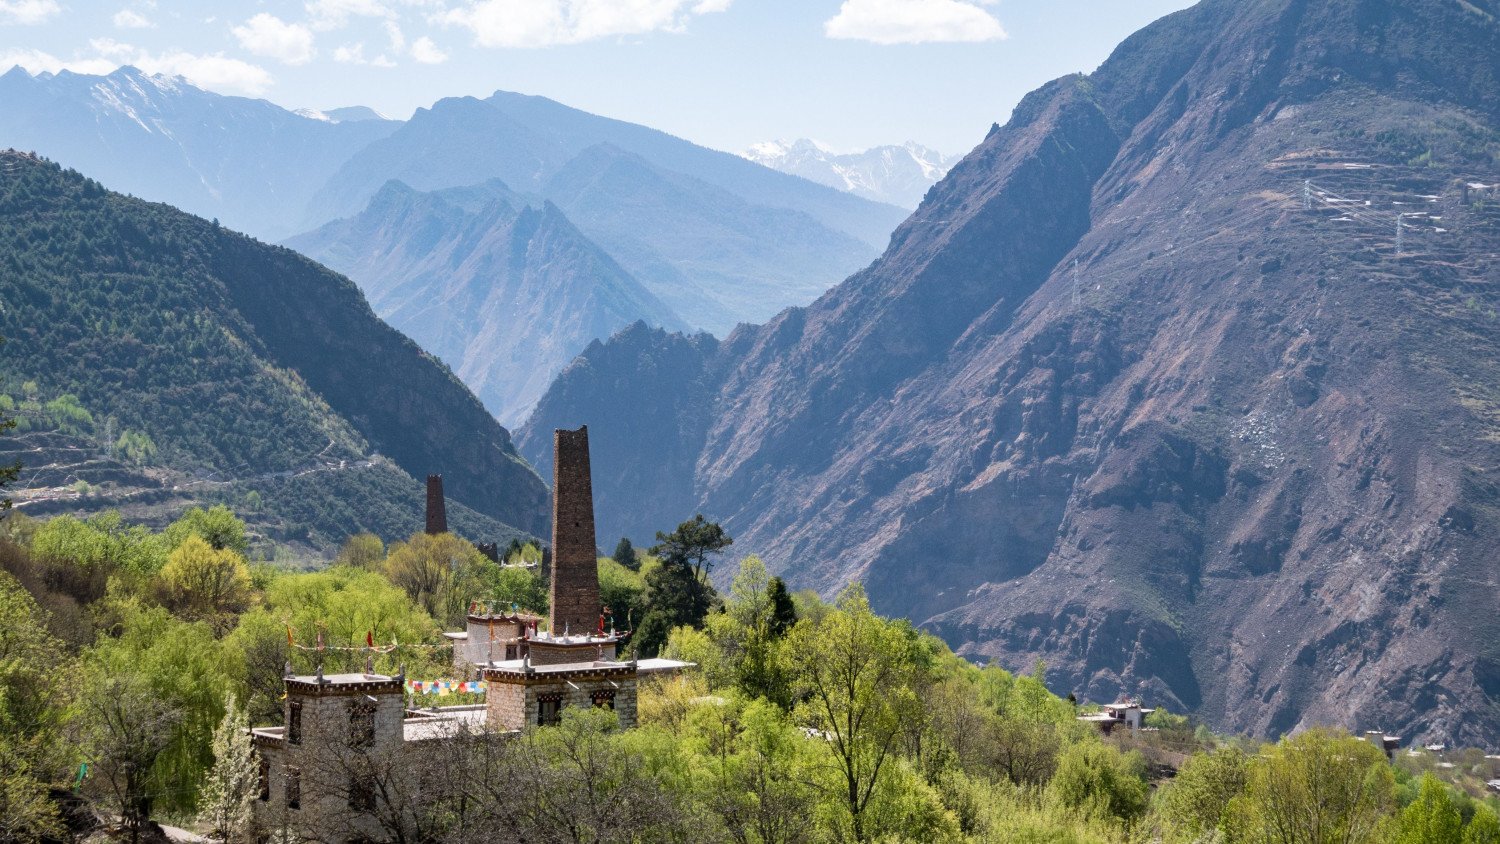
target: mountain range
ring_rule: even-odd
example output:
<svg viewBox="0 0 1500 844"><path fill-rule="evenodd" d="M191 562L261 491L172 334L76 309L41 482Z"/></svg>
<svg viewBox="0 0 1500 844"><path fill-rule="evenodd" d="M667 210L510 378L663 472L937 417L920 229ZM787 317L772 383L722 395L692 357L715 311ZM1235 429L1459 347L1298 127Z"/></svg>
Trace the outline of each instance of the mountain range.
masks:
<svg viewBox="0 0 1500 844"><path fill-rule="evenodd" d="M1096 702L1127 692L1230 731L1269 736L1319 723L1474 746L1500 742L1500 484L1500 355L1493 259L1500 251L1500 212L1488 191L1500 172L1500 4L1348 0L1206 0L1132 35L1093 74L1063 77L1031 93L933 188L878 260L813 302L712 342L635 326L585 350L541 399L516 442L545 475L550 429L591 423L600 536L641 538L693 511L723 521L739 552L755 552L796 585L827 593L863 580L875 606L933 630L966 655L1023 670L1043 658L1050 686ZM657 424L649 434L611 410L644 397Z"/></svg>
<svg viewBox="0 0 1500 844"><path fill-rule="evenodd" d="M792 141L772 141L755 144L743 153L744 157L770 168L876 201L915 209L929 188L944 176L958 159L912 142L899 145L878 146L854 153L839 153L809 138Z"/></svg>
<svg viewBox="0 0 1500 844"><path fill-rule="evenodd" d="M520 424L559 371L591 342L640 319L662 327L683 328L683 321L579 231L559 208L545 199L534 204L496 180L478 186L423 193L395 181L386 184L361 214L287 241L287 245L356 280L378 314L449 365L504 425Z"/></svg>
<svg viewBox="0 0 1500 844"><path fill-rule="evenodd" d="M329 551L351 533L371 529L392 540L420 529L424 491L418 478L442 473L456 528L479 542L543 533L547 488L514 449L509 435L447 368L375 316L354 284L288 249L269 246L178 210L109 192L92 180L30 155L0 152L0 377L0 405L21 418L23 430L0 441L5 464L18 458L27 472L11 491L23 513L120 511L130 518L156 522L175 518L187 504L229 503L245 513L265 544Z"/></svg>
<svg viewBox="0 0 1500 844"><path fill-rule="evenodd" d="M111 189L159 201L269 240L297 233L300 216L316 191L348 157L401 125L387 120L332 121L301 116L265 101L210 93L177 78L147 74L127 65L104 77L68 72L30 74L17 66L0 76L0 147L30 150L95 177Z"/></svg>
<svg viewBox="0 0 1500 844"><path fill-rule="evenodd" d="M369 145L347 161L314 198L307 220L310 225L359 214L381 186L393 178L421 191L466 186L496 178L515 191L551 200L584 233L690 325L723 334L740 322L763 321L787 304L810 302L839 279L873 259L905 212L767 169L734 155L710 150L648 128L592 115L543 98L500 92L486 99L448 98L418 111L397 131Z"/></svg>

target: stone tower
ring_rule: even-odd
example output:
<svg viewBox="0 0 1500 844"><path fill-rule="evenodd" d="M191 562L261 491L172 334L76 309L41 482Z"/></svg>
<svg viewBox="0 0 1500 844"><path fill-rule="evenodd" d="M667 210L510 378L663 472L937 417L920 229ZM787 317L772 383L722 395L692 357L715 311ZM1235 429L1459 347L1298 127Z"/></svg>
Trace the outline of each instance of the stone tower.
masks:
<svg viewBox="0 0 1500 844"><path fill-rule="evenodd" d="M555 430L552 561L550 630L553 636L586 634L596 631L601 613L587 426L574 431Z"/></svg>
<svg viewBox="0 0 1500 844"><path fill-rule="evenodd" d="M446 510L442 479L442 475L428 475L426 486L426 523L425 532L430 535L434 535L447 532Z"/></svg>

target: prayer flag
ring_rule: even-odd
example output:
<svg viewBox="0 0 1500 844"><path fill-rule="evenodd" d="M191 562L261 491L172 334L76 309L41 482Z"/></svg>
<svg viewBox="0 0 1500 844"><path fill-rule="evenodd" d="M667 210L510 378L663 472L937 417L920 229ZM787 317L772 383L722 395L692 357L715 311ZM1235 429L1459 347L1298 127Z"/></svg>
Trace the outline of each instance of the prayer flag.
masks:
<svg viewBox="0 0 1500 844"><path fill-rule="evenodd" d="M292 629L289 624L286 629L287 631L287 638L289 646L295 646Z"/></svg>
<svg viewBox="0 0 1500 844"><path fill-rule="evenodd" d="M373 631L367 631L367 637L366 641L369 648L374 648L373 639Z"/></svg>

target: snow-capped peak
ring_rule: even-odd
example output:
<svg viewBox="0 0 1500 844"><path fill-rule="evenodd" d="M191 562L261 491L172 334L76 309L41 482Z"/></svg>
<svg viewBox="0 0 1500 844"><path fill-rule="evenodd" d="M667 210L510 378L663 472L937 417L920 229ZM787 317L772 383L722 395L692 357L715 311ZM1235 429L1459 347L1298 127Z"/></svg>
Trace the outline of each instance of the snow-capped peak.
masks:
<svg viewBox="0 0 1500 844"><path fill-rule="evenodd" d="M914 208L930 186L940 180L957 160L956 156L948 156L911 141L898 145L881 146L850 153L839 153L821 142L805 138L792 141L780 140L757 143L742 153L743 157L768 167L871 199Z"/></svg>

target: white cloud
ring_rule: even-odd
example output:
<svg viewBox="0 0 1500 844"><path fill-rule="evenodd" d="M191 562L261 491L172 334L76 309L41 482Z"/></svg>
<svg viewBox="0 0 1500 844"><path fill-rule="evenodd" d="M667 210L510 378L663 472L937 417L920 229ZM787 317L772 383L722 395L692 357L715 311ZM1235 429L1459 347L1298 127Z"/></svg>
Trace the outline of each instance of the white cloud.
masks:
<svg viewBox="0 0 1500 844"><path fill-rule="evenodd" d="M109 39L90 39L88 52L78 54L70 59L63 59L42 51L21 49L0 53L0 65L7 68L18 64L31 73L69 71L82 74L101 75L110 73L122 65L131 65L148 74L184 77L194 85L223 93L257 95L264 93L275 80L263 69L243 61L225 56L221 53L202 55L177 50L155 53Z"/></svg>
<svg viewBox="0 0 1500 844"><path fill-rule="evenodd" d="M477 44L488 47L540 47L577 43L607 37L643 34L655 31L681 32L692 16L725 11L733 0L567 0L470 0L464 5L434 17L442 23L462 25L472 31Z"/></svg>
<svg viewBox="0 0 1500 844"><path fill-rule="evenodd" d="M137 11L129 9L122 9L113 16L113 23L115 27L123 29L140 29L155 28L155 24L150 21L146 16Z"/></svg>
<svg viewBox="0 0 1500 844"><path fill-rule="evenodd" d="M42 23L61 12L59 4L54 0L0 0L0 24L36 25Z"/></svg>
<svg viewBox="0 0 1500 844"><path fill-rule="evenodd" d="M308 0L305 4L305 9L315 30L325 31L341 29L347 25L351 17L370 17L391 20L396 18L396 14L384 0Z"/></svg>
<svg viewBox="0 0 1500 844"><path fill-rule="evenodd" d="M75 73L96 75L107 74L118 67L118 63L109 59L98 57L83 59L64 60L45 52L33 49L14 49L0 52L0 67L8 68L19 66L33 74L44 73L57 73L63 70L68 70Z"/></svg>
<svg viewBox="0 0 1500 844"><path fill-rule="evenodd" d="M364 54L364 45L362 41L350 44L346 44L335 49L333 57L336 62L347 64L378 67L396 67L395 63L384 54L377 55L373 58L366 58Z"/></svg>
<svg viewBox="0 0 1500 844"><path fill-rule="evenodd" d="M824 24L824 32L829 38L861 40L883 45L940 42L978 42L1004 39L1008 36L998 20L973 2L962 0L844 0L838 13Z"/></svg>
<svg viewBox="0 0 1500 844"><path fill-rule="evenodd" d="M424 64L439 64L445 62L448 58L448 54L440 49L429 37L423 36L415 40L411 45L410 54L415 61Z"/></svg>
<svg viewBox="0 0 1500 844"><path fill-rule="evenodd" d="M289 24L268 13L258 13L240 26L233 27L232 31L242 47L253 54L273 58L290 65L306 64L314 55L314 36L308 28L299 24Z"/></svg>
<svg viewBox="0 0 1500 844"><path fill-rule="evenodd" d="M394 21L387 20L384 25L389 41L391 51L399 54L405 51L406 43L404 35L398 24Z"/></svg>

